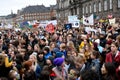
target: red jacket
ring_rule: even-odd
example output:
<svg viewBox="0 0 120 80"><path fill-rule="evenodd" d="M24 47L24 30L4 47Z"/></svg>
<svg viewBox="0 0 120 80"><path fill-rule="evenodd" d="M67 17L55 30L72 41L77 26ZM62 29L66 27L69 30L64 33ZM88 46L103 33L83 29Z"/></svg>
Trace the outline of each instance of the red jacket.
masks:
<svg viewBox="0 0 120 80"><path fill-rule="evenodd" d="M107 54L106 53L106 57L105 62L113 62L113 61L117 63L118 65L116 69L116 72L119 78L119 80L120 80L120 70L118 68L120 65L120 52L118 52L114 58L113 60L112 57L112 52L111 52Z"/></svg>

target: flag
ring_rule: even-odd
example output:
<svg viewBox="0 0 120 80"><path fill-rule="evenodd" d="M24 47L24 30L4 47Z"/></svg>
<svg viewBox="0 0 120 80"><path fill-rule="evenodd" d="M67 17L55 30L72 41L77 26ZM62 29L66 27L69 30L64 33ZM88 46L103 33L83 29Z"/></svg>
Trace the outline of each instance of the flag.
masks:
<svg viewBox="0 0 120 80"><path fill-rule="evenodd" d="M29 27L29 25L28 21L23 21L25 22L20 23L20 28Z"/></svg>
<svg viewBox="0 0 120 80"><path fill-rule="evenodd" d="M51 23L49 24L45 27L45 30L50 33L54 33L55 29L54 25Z"/></svg>
<svg viewBox="0 0 120 80"><path fill-rule="evenodd" d="M29 25L28 21L24 21L22 24L25 26L29 26Z"/></svg>
<svg viewBox="0 0 120 80"><path fill-rule="evenodd" d="M111 19L109 19L109 23L111 24L115 24L115 18Z"/></svg>
<svg viewBox="0 0 120 80"><path fill-rule="evenodd" d="M87 17L86 18L83 14L83 24L86 25L94 25L94 18L93 13L91 16Z"/></svg>

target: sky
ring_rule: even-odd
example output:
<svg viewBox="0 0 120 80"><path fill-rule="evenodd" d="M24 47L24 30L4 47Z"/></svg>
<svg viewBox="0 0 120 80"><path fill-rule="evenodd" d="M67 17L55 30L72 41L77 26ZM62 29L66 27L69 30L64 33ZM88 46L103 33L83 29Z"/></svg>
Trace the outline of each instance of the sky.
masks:
<svg viewBox="0 0 120 80"><path fill-rule="evenodd" d="M55 5L56 4L56 0L0 0L0 16L4 16L12 13L11 12L11 11L16 14L17 12L17 10L22 10L20 9L27 7L25 6L36 5L42 5L42 4L46 6L47 7L51 5Z"/></svg>

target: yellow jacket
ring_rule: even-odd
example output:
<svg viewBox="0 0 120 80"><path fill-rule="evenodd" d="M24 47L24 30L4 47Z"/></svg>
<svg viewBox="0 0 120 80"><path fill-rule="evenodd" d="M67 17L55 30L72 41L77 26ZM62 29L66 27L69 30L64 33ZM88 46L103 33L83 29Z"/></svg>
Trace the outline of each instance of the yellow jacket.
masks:
<svg viewBox="0 0 120 80"><path fill-rule="evenodd" d="M79 47L79 51L84 48L85 44L84 46L84 41L82 41ZM90 46L92 45L92 42L89 42Z"/></svg>
<svg viewBox="0 0 120 80"><path fill-rule="evenodd" d="M8 57L5 57L5 67L11 67L13 63L12 60L10 63Z"/></svg>

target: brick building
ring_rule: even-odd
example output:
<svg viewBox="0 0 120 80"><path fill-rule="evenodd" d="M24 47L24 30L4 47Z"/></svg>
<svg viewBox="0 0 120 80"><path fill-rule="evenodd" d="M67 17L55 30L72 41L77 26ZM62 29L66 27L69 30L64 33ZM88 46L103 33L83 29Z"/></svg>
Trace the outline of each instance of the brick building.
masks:
<svg viewBox="0 0 120 80"><path fill-rule="evenodd" d="M29 21L37 20L42 21L47 20L56 19L56 5L51 5L50 7L46 7L43 5L36 5L34 6L28 6L22 9L23 10L18 10L17 15L16 21L18 22L26 20Z"/></svg>

